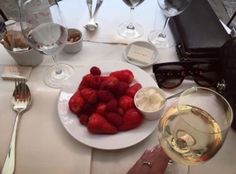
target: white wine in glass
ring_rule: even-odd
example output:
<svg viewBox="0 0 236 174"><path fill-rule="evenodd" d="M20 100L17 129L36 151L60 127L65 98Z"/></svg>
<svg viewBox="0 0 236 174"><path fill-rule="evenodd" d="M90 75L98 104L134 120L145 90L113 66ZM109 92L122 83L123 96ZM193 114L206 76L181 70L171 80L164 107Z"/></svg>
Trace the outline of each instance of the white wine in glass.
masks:
<svg viewBox="0 0 236 174"><path fill-rule="evenodd" d="M57 88L61 88L65 80L66 80L72 75L73 71L73 67L67 64L61 64L56 61L56 54L63 48L68 36L67 29L65 25L61 11L56 0L19 0L18 4L20 9L21 25L22 32L29 43L33 48L43 54L48 55L52 57L55 63L55 65L49 68L46 72L44 78L44 82L50 87Z"/></svg>
<svg viewBox="0 0 236 174"><path fill-rule="evenodd" d="M123 0L123 1L126 5L130 7L130 19L128 23L126 22L119 25L118 30L118 34L123 37L125 38L132 39L140 37L143 33L143 29L141 25L133 22L133 12L135 8L136 7L141 4L144 0Z"/></svg>
<svg viewBox="0 0 236 174"><path fill-rule="evenodd" d="M159 137L160 143L163 149L170 158L176 162L189 166L190 165L202 164L212 158L219 150L223 144L226 137L228 131L232 122L233 114L232 109L229 104L223 96L212 90L207 88L199 87L194 87L185 91L176 101L164 114L160 120L158 127Z"/></svg>
<svg viewBox="0 0 236 174"><path fill-rule="evenodd" d="M174 16L178 15L184 11L190 4L192 0L157 0L159 6L162 12L165 16L166 17L164 25L162 29L160 30L154 30L149 33L148 38L149 42L153 43L157 48L166 48L171 47L174 45L174 41L172 40L166 35L165 30L168 24L170 18Z"/></svg>

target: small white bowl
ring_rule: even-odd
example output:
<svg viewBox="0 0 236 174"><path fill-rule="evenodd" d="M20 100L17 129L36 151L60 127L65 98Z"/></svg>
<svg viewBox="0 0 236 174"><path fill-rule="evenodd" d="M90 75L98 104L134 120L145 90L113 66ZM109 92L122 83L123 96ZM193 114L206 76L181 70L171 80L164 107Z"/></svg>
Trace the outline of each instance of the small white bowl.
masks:
<svg viewBox="0 0 236 174"><path fill-rule="evenodd" d="M44 59L44 55L35 50L28 46L27 42L25 41L21 32L17 31L8 31L3 33L3 38L1 43L11 57L15 60L17 64L24 66L36 66L42 63L43 59ZM9 39L11 41L12 47L15 46L15 47L11 49L11 45L10 47Z"/></svg>
<svg viewBox="0 0 236 174"><path fill-rule="evenodd" d="M123 53L123 56L126 61L130 63L140 67L143 68L148 67L152 65L157 61L158 57L158 52L155 46L152 44L148 42L144 41L135 41L131 43L125 48L125 49ZM130 50L133 46L137 46L144 49L149 49L147 50L153 51L153 55L149 58L147 59L149 60L141 60L143 61L133 59L128 57L129 52ZM143 58L145 59L144 56ZM145 62L146 61L148 62Z"/></svg>
<svg viewBox="0 0 236 174"><path fill-rule="evenodd" d="M38 65L41 64L44 58L44 55L33 49L32 48L28 50L20 51L15 51L9 50L6 48L5 48L7 51L16 62L18 65L27 66L33 66L33 67Z"/></svg>
<svg viewBox="0 0 236 174"><path fill-rule="evenodd" d="M68 39L63 49L66 53L74 54L80 51L81 51L82 47L83 40L82 33L80 30L73 28L69 28L68 31Z"/></svg>
<svg viewBox="0 0 236 174"><path fill-rule="evenodd" d="M166 103L166 96L164 92L164 91L157 87L145 87L143 88L142 88L138 91L137 92L134 97L134 103L137 109L141 112L145 119L150 120L155 120L159 119L162 115L164 111Z"/></svg>

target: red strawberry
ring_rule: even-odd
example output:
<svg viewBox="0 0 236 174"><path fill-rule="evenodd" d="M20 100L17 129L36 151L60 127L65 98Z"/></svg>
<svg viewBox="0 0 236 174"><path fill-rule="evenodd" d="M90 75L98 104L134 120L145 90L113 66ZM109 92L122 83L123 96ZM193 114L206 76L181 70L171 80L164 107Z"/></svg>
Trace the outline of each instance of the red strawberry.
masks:
<svg viewBox="0 0 236 174"><path fill-rule="evenodd" d="M106 117L107 120L116 127L117 127L117 128L123 124L123 119L118 113L112 112L108 112L105 117Z"/></svg>
<svg viewBox="0 0 236 174"><path fill-rule="evenodd" d="M124 114L124 110L120 107L117 108L117 113L121 115L122 117Z"/></svg>
<svg viewBox="0 0 236 174"><path fill-rule="evenodd" d="M74 93L69 100L69 107L70 111L76 114L79 114L82 110L84 106L85 103L84 100L79 91L78 91Z"/></svg>
<svg viewBox="0 0 236 174"><path fill-rule="evenodd" d="M143 122L143 116L136 110L138 109L133 108L131 109L129 109L125 114L123 117L123 123L120 127L119 125L119 130L124 131L136 128L137 127Z"/></svg>
<svg viewBox="0 0 236 174"><path fill-rule="evenodd" d="M109 76L99 76L101 80L102 81L106 80Z"/></svg>
<svg viewBox="0 0 236 174"><path fill-rule="evenodd" d="M84 99L85 101L92 104L96 102L97 100L98 95L97 97L97 91L91 88L85 88L80 91L81 95Z"/></svg>
<svg viewBox="0 0 236 174"><path fill-rule="evenodd" d="M119 107L120 107L125 111L129 109L134 107L134 103L133 98L125 95L123 97L122 95L119 99L118 103Z"/></svg>
<svg viewBox="0 0 236 174"><path fill-rule="evenodd" d="M96 111L96 104L85 103L83 109L82 108L82 113L83 113L90 116L90 115Z"/></svg>
<svg viewBox="0 0 236 174"><path fill-rule="evenodd" d="M79 120L82 125L87 125L88 124L89 116L85 114L81 114L80 116L79 114Z"/></svg>
<svg viewBox="0 0 236 174"><path fill-rule="evenodd" d="M116 99L115 98L111 100L107 102L107 103L106 107L107 111L117 111L117 109L118 103Z"/></svg>
<svg viewBox="0 0 236 174"><path fill-rule="evenodd" d="M125 82L121 81L120 80L117 90L114 91L114 92L116 96L120 96L124 95L129 87L129 84Z"/></svg>
<svg viewBox="0 0 236 174"><path fill-rule="evenodd" d="M83 77L78 89L80 90L84 88L90 88L97 89L99 88L101 83L105 78L103 76L88 74L84 76Z"/></svg>
<svg viewBox="0 0 236 174"><path fill-rule="evenodd" d="M92 74L85 74L87 75L83 76L81 83L79 84L79 88L78 89L80 90L84 88L87 88L91 86L91 84L90 86L91 82L94 78Z"/></svg>
<svg viewBox="0 0 236 174"><path fill-rule="evenodd" d="M90 73L93 75L101 75L101 71L98 67L94 66L90 68Z"/></svg>
<svg viewBox="0 0 236 174"><path fill-rule="evenodd" d="M102 115L105 114L107 105L104 103L98 103L97 108L96 106L96 111L95 112Z"/></svg>
<svg viewBox="0 0 236 174"><path fill-rule="evenodd" d="M123 70L121 70L112 72L111 71L110 76L113 76L117 78L121 81L125 82L129 84L133 81L134 77L133 73L129 70L127 69Z"/></svg>
<svg viewBox="0 0 236 174"><path fill-rule="evenodd" d="M108 76L105 80L104 78L101 84L100 89L104 90L108 90L114 92L112 91L116 91L119 85L119 81L116 77L110 76Z"/></svg>
<svg viewBox="0 0 236 174"><path fill-rule="evenodd" d="M94 89L99 89L102 81L102 77L97 75L94 75L90 82L90 87Z"/></svg>
<svg viewBox="0 0 236 174"><path fill-rule="evenodd" d="M99 90L98 93L98 97L99 101L103 102L107 102L113 99L114 99L114 98L113 94L109 91L107 90Z"/></svg>
<svg viewBox="0 0 236 174"><path fill-rule="evenodd" d="M136 83L134 84L127 89L126 94L127 96L134 97L134 96L138 90L142 88L142 85L140 83Z"/></svg>
<svg viewBox="0 0 236 174"><path fill-rule="evenodd" d="M116 131L118 131L116 127L111 124L101 115L97 113L92 114L89 118L88 125L87 123L87 128L91 133L108 134L114 134L118 132Z"/></svg>

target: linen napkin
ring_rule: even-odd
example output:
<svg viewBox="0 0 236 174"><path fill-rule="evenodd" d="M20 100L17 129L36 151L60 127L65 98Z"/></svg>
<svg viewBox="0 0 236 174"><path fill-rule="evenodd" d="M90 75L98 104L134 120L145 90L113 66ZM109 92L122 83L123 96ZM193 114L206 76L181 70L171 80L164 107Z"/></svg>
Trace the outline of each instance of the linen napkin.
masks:
<svg viewBox="0 0 236 174"><path fill-rule="evenodd" d="M59 91L54 89L50 90L42 90L41 88L37 88L37 90L32 90L33 103L32 104L31 109L25 112L20 122L17 140L16 155L16 167L15 174L25 174L29 173L40 174L79 174L77 173L86 174L90 174L91 148L82 144L70 136L66 131L62 125L57 114L57 102ZM11 108L11 98L14 84L13 83L8 85L13 87L12 89L10 88L4 87L5 90L0 91L0 144L0 168L2 168L7 154L13 127L15 115Z"/></svg>

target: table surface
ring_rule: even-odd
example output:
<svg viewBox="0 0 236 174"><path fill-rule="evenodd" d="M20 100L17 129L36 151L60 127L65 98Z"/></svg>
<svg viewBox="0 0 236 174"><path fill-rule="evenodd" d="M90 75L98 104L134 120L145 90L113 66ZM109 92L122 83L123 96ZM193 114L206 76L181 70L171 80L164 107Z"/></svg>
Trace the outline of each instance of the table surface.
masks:
<svg viewBox="0 0 236 174"><path fill-rule="evenodd" d="M77 141L66 132L59 119L57 112L57 103L60 90L47 87L42 81L43 72L54 63L51 58L45 56L43 63L39 66L33 68L30 78L28 83L32 92L34 101L31 109L25 113L21 120L18 135L16 158L16 174L24 174L28 173L43 174L47 173L52 174L66 173L71 174L83 173L84 174L112 174L117 174L126 173L144 151L146 148L150 148L158 143L157 132L156 130L149 136L139 143L130 147L118 150L101 150L89 147ZM83 27L88 20L88 11L85 0L64 0L59 3L66 20L68 27L77 28L83 32L83 36L85 40L101 42L123 42L128 43L132 40L125 40L117 35L117 29L120 23L128 20L129 12L129 8L120 0L104 0L97 17L99 28L95 33L87 33ZM122 54L126 45L116 44L93 43L84 41L82 51L76 54L67 54L61 51L58 57L58 61L68 63L78 70L82 67L92 63L96 64L96 61L110 60L119 61L124 61ZM211 173L218 174L235 174L236 168L235 162L236 160L236 135L234 131L230 130L223 146L214 158L205 163L206 164L191 167L191 173L194 174L202 173L207 174ZM10 99L14 86L14 82L0 79L0 170L2 167L7 153L14 121L15 114L11 109ZM134 20L139 22L144 28L144 35L137 40L147 40L147 36L150 31L162 27L164 23L164 17L159 9L155 0L146 0L134 10ZM158 54L159 58L157 62L177 61L178 59L174 47L166 49L159 49ZM0 72L5 65L16 65L14 61L2 46L0 46ZM191 82L185 81L180 87L171 91L166 91L167 95L172 94L195 84ZM151 67L143 69L151 75ZM171 34L168 28L167 32Z"/></svg>

